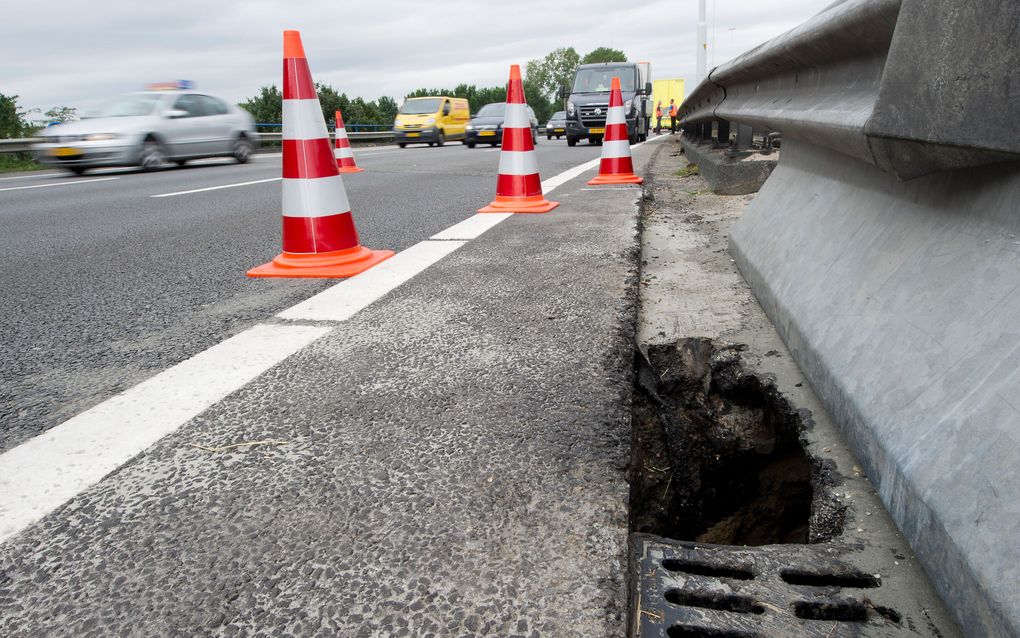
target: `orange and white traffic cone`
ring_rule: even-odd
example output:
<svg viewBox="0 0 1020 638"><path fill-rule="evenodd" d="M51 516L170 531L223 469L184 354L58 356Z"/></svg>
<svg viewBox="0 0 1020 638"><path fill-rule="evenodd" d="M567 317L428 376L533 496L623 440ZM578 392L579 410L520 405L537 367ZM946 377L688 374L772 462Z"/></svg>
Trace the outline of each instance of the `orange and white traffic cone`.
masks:
<svg viewBox="0 0 1020 638"><path fill-rule="evenodd" d="M480 209L479 213L507 212L518 213L545 213L556 207L559 203L546 200L543 195L524 92L519 65L512 65L508 85L500 161L497 179L496 198L490 205Z"/></svg>
<svg viewBox="0 0 1020 638"><path fill-rule="evenodd" d="M626 120L619 77L612 77L611 90L600 164L599 175L588 182L589 185L630 184L642 184L644 179L634 174Z"/></svg>
<svg viewBox="0 0 1020 638"><path fill-rule="evenodd" d="M247 271L248 277L340 278L353 276L392 256L393 251L374 251L360 245L349 203L329 141L328 133L298 31L284 31L282 169L283 252L271 262Z"/></svg>
<svg viewBox="0 0 1020 638"><path fill-rule="evenodd" d="M347 173L362 172L364 169L357 166L353 154L349 140L346 131L341 112L338 109L335 113L335 147L334 152L339 173Z"/></svg>

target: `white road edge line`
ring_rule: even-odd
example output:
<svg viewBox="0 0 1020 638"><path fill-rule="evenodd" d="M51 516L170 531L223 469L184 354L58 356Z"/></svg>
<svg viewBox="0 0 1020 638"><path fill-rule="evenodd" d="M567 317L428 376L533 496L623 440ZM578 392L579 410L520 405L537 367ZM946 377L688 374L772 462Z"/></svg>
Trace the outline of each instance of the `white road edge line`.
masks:
<svg viewBox="0 0 1020 638"><path fill-rule="evenodd" d="M436 240L467 240L474 239L506 219L511 217L514 213L479 213L460 222L434 235L429 239Z"/></svg>
<svg viewBox="0 0 1020 638"><path fill-rule="evenodd" d="M464 241L437 241L425 240L405 250L376 266L360 274L345 280L288 309L277 314L279 318L291 320L344 321L387 294L468 242Z"/></svg>
<svg viewBox="0 0 1020 638"><path fill-rule="evenodd" d="M119 177L107 177L105 178L96 178L90 179L69 181L63 182L25 186L0 188L0 192L7 191L42 188L47 187L63 186L70 185L88 183L108 181L120 179Z"/></svg>
<svg viewBox="0 0 1020 638"><path fill-rule="evenodd" d="M0 455L0 542L59 507L156 442L273 366L331 331L331 327L292 325L257 325L184 361Z"/></svg>
<svg viewBox="0 0 1020 638"><path fill-rule="evenodd" d="M231 188L250 185L278 181L282 180L282 177L271 178L244 182L203 188L184 191L160 194L149 196L152 198L159 198L183 195L209 191Z"/></svg>
<svg viewBox="0 0 1020 638"><path fill-rule="evenodd" d="M288 357L332 331L332 326L282 325L259 324L160 373L0 455L0 543L65 504L165 436ZM342 322L499 223L513 214L477 214L407 249L367 271L342 282L277 314L277 318ZM573 167L543 182L545 194L599 163L598 159ZM167 196L279 180L277 178L163 195Z"/></svg>

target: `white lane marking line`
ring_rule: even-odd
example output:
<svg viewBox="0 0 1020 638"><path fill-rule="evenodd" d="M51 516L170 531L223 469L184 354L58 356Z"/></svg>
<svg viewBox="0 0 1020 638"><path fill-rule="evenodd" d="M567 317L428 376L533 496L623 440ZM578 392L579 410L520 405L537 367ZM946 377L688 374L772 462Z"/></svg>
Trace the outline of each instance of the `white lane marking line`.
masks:
<svg viewBox="0 0 1020 638"><path fill-rule="evenodd" d="M564 183L580 175L590 169L599 166L601 159L601 154L600 157L567 170L557 175L542 182L542 186L543 194L547 194ZM632 149L656 140L659 138L653 138L637 144L633 145Z"/></svg>
<svg viewBox="0 0 1020 638"><path fill-rule="evenodd" d="M412 246L369 270L346 280L278 314L279 318L293 320L344 321L390 292L416 275L467 243L463 241L432 241L426 240Z"/></svg>
<svg viewBox="0 0 1020 638"><path fill-rule="evenodd" d="M429 239L436 240L468 240L476 238L491 228L513 215L513 213L479 213L460 222L434 235Z"/></svg>
<svg viewBox="0 0 1020 638"><path fill-rule="evenodd" d="M152 198L159 198L197 193L202 192L224 189L263 183L278 181L282 180L282 177L271 178L244 182L203 188L184 191L160 194L149 196Z"/></svg>
<svg viewBox="0 0 1020 638"><path fill-rule="evenodd" d="M0 542L59 507L157 441L270 368L329 332L330 327L291 325L257 325L56 426L0 456Z"/></svg>
<svg viewBox="0 0 1020 638"><path fill-rule="evenodd" d="M543 181L541 185L543 194L547 194L564 183L599 165L601 158L597 158L567 170L553 177Z"/></svg>
<svg viewBox="0 0 1020 638"><path fill-rule="evenodd" d="M119 177L108 177L105 178L78 180L62 182L25 186L0 188L0 192L5 191L9 191L50 187L71 185L78 184L98 182L109 181L119 179Z"/></svg>
<svg viewBox="0 0 1020 638"><path fill-rule="evenodd" d="M488 153L494 152L498 152L502 150L500 147L496 147L498 148L484 149L483 152Z"/></svg>

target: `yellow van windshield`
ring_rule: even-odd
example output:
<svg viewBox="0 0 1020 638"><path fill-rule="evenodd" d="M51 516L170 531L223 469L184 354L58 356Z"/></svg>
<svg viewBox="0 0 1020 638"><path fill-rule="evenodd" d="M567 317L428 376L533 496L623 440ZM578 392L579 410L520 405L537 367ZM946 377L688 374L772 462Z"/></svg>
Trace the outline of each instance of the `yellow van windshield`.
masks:
<svg viewBox="0 0 1020 638"><path fill-rule="evenodd" d="M438 112L441 101L439 98L431 98L429 99L418 99L406 100L400 109L400 113L405 114L426 114Z"/></svg>

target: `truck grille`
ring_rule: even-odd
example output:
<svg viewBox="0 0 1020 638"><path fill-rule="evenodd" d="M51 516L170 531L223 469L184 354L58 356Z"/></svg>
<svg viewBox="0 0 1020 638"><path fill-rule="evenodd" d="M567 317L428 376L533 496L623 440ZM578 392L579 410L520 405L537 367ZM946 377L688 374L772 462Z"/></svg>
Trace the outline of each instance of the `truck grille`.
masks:
<svg viewBox="0 0 1020 638"><path fill-rule="evenodd" d="M605 125L608 109L608 104L591 104L578 107L581 122L584 126L591 127L600 127ZM599 111L597 114L595 111Z"/></svg>

